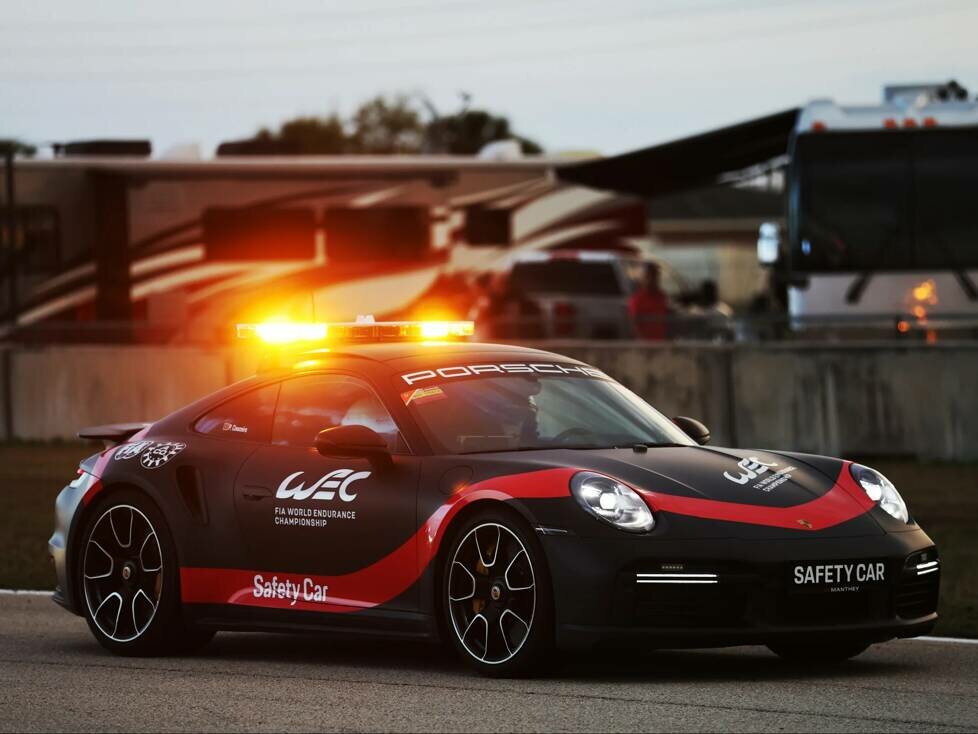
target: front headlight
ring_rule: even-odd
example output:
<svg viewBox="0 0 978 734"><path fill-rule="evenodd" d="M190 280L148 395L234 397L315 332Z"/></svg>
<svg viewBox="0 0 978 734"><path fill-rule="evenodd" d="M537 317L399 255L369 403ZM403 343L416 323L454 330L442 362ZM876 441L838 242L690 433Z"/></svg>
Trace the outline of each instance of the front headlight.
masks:
<svg viewBox="0 0 978 734"><path fill-rule="evenodd" d="M592 472L578 472L571 480L572 493L583 508L600 519L620 529L631 532L647 532L653 529L655 521L651 511L639 495L629 487L609 477Z"/></svg>
<svg viewBox="0 0 978 734"><path fill-rule="evenodd" d="M872 501L877 503L882 509L895 518L909 524L909 512L905 502L892 483L881 473L868 467L853 463L850 467L850 471L854 479L863 489Z"/></svg>

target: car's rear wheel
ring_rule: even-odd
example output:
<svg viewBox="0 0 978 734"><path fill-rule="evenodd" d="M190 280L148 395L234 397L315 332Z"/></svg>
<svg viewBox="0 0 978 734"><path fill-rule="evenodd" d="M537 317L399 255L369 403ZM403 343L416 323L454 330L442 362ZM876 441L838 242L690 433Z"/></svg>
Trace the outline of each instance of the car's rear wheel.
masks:
<svg viewBox="0 0 978 734"><path fill-rule="evenodd" d="M520 676L539 670L546 663L553 646L553 606L550 582L542 549L532 531L525 523L505 511L492 510L479 513L463 524L446 554L441 591L444 617L448 633L461 657L470 665L483 674L500 677Z"/></svg>
<svg viewBox="0 0 978 734"><path fill-rule="evenodd" d="M213 633L188 627L183 621L179 595L179 575L172 540L162 513L144 496L132 490L112 494L99 501L88 516L78 553L79 586L84 614L95 637L106 649L121 655L145 656L190 652L204 645L213 637Z"/></svg>
<svg viewBox="0 0 978 734"><path fill-rule="evenodd" d="M840 663L860 655L871 645L861 641L825 641L823 642L795 643L773 643L768 646L770 650L783 659L794 662L817 663Z"/></svg>

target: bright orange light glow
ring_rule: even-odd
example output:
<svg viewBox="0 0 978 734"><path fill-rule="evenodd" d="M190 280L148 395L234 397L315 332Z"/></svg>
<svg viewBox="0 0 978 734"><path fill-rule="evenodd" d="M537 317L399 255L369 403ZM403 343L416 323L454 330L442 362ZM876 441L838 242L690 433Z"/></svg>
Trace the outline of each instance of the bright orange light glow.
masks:
<svg viewBox="0 0 978 734"><path fill-rule="evenodd" d="M306 342L356 342L365 343L383 341L402 341L409 340L426 341L464 338L474 334L474 323L470 321L410 321L378 322L366 318L353 322L342 323L306 322L295 322L284 320L272 320L256 324L237 324L238 338L257 338L269 345L282 345Z"/></svg>
<svg viewBox="0 0 978 734"><path fill-rule="evenodd" d="M325 360L317 359L308 359L306 360L302 360L292 365L293 369L298 370L310 369L322 366L322 365L326 364Z"/></svg>
<svg viewBox="0 0 978 734"><path fill-rule="evenodd" d="M913 308L913 314L916 318L921 319L925 319L927 314L926 308L920 305L918 305Z"/></svg>
<svg viewBox="0 0 978 734"><path fill-rule="evenodd" d="M909 323L906 321L900 320L897 325L897 330L901 333L906 333L909 331L910 327Z"/></svg>
<svg viewBox="0 0 978 734"><path fill-rule="evenodd" d="M930 279L913 287L912 292L913 297L916 301L933 305L938 302L937 291L935 282Z"/></svg>
<svg viewBox="0 0 978 734"><path fill-rule="evenodd" d="M429 321L420 323L420 333L422 338L430 340L435 339L444 339L450 337L456 337L471 336L474 332L474 323L470 321L443 322L433 321Z"/></svg>
<svg viewBox="0 0 978 734"><path fill-rule="evenodd" d="M258 338L269 344L285 344L306 341L320 341L326 338L328 329L327 324L310 322L269 321L254 326L254 331Z"/></svg>

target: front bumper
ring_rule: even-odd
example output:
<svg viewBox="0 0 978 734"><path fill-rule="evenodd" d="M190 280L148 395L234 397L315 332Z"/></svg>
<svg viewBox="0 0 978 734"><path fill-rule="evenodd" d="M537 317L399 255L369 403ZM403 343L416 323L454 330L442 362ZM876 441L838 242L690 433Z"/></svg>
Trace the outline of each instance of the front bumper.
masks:
<svg viewBox="0 0 978 734"><path fill-rule="evenodd" d="M706 647L791 641L850 638L870 642L926 634L936 623L940 571L935 545L921 529L879 536L774 540L707 539L646 542L645 538L591 539L568 535L542 535L554 589L558 647L564 649L587 649L602 645L654 648ZM886 566L885 582L807 587L793 586L790 574L796 563L841 563L868 559ZM936 562L932 569L918 576L917 565Z"/></svg>

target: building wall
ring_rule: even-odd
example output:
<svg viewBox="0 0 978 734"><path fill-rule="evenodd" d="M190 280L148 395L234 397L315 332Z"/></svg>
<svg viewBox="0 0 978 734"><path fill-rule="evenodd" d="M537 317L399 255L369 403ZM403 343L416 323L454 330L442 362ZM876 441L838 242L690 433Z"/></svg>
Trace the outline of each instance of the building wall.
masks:
<svg viewBox="0 0 978 734"><path fill-rule="evenodd" d="M978 461L978 346L822 344L742 345L659 345L575 342L549 345L545 347L589 362L622 381L667 415L687 415L701 419L713 430L715 445L788 449L838 455L905 455L933 459ZM137 347L50 347L9 352L14 438L31 440L70 439L80 427L110 422L152 420L252 372L256 355L238 350Z"/></svg>

